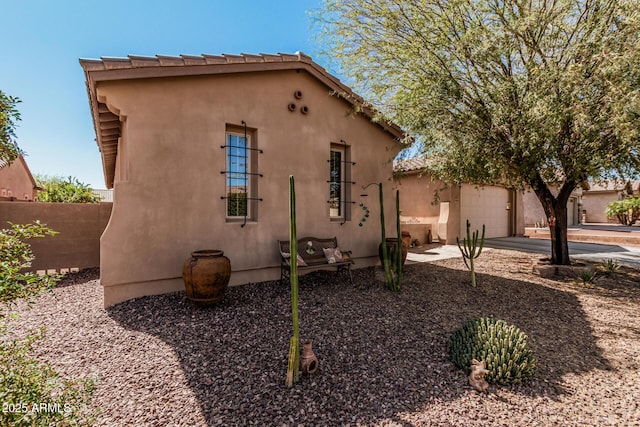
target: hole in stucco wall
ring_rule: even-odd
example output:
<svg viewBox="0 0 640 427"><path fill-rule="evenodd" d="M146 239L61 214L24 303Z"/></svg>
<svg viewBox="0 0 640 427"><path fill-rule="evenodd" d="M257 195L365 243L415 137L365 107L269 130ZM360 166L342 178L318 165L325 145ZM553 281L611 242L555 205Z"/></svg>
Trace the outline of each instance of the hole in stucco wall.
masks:
<svg viewBox="0 0 640 427"><path fill-rule="evenodd" d="M288 104L288 109L291 111L295 111L296 109L296 105L295 103L292 103Z"/></svg>

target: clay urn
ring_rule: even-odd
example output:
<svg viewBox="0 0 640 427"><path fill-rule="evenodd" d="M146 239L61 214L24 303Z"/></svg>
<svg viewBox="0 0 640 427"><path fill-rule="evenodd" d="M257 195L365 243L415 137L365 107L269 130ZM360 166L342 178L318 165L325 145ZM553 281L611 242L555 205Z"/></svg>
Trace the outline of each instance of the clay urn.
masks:
<svg viewBox="0 0 640 427"><path fill-rule="evenodd" d="M388 253L396 249L398 245L398 238L386 238L387 249ZM401 247L402 253L402 264L404 265L407 257L409 246L408 244L405 244L405 239L403 235ZM382 244L379 244L378 253L379 251L379 258L382 265L383 263ZM410 233L408 237L410 243Z"/></svg>
<svg viewBox="0 0 640 427"><path fill-rule="evenodd" d="M191 257L184 262L183 267L183 277L187 298L197 303L204 305L214 304L223 300L225 292L228 286L231 272L230 262L222 250L199 250L191 253Z"/></svg>

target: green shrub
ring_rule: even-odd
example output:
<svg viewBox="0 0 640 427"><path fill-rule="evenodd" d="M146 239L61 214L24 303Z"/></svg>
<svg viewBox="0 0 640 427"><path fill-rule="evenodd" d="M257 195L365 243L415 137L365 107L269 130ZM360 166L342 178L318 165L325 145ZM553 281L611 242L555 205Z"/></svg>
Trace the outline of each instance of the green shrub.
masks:
<svg viewBox="0 0 640 427"><path fill-rule="evenodd" d="M589 269L585 269L581 271L580 276L581 279L584 284L593 284L595 281L597 274L597 273Z"/></svg>
<svg viewBox="0 0 640 427"><path fill-rule="evenodd" d="M16 315L6 315L4 308L9 307L18 299L24 299L31 303L33 298L52 287L58 278L52 275L39 275L22 270L30 266L34 257L29 244L24 241L57 233L36 220L35 224L22 225L9 223L10 228L0 230L0 365L0 401L3 406L0 416L0 426L87 426L92 424L91 411L87 408L94 388L92 380L64 380L47 364L30 355L34 341L43 337L44 327L38 332L31 332L23 339L9 338L8 333L8 320Z"/></svg>
<svg viewBox="0 0 640 427"><path fill-rule="evenodd" d="M601 271L605 272L605 274L610 274L615 273L619 271L621 266L620 265L616 260L612 259L608 259L604 261L603 261L599 267Z"/></svg>
<svg viewBox="0 0 640 427"><path fill-rule="evenodd" d="M636 221L640 219L640 195L635 197L631 197L616 201L610 202L607 206L605 213L608 218L616 218L622 225L633 225Z"/></svg>
<svg viewBox="0 0 640 427"><path fill-rule="evenodd" d="M248 203L247 193L227 193L227 216L233 217L240 216L244 216L248 215Z"/></svg>
<svg viewBox="0 0 640 427"><path fill-rule="evenodd" d="M0 413L0 426L36 426L40 427L59 426L89 426L94 423L88 404L94 389L93 380L63 380L49 364L43 363L30 355L33 343L44 335L43 329L39 332L32 332L24 339L3 339L0 345L0 401L3 405L3 409ZM6 328L0 324L0 335L6 335Z"/></svg>
<svg viewBox="0 0 640 427"><path fill-rule="evenodd" d="M39 191L37 197L39 202L66 203L99 203L101 199L98 195L94 194L89 185L81 182L76 178L72 177L64 178L55 176L53 177L41 175L36 175L37 182L44 190Z"/></svg>
<svg viewBox="0 0 640 427"><path fill-rule="evenodd" d="M36 221L35 224L20 225L9 222L10 228L0 230L0 303L9 305L15 300L21 298L31 298L52 287L56 280L55 276L45 275L41 276L31 272L24 272L24 268L29 268L34 257L29 244L25 240L36 238L41 238L47 235L54 235L58 233Z"/></svg>
<svg viewBox="0 0 640 427"><path fill-rule="evenodd" d="M523 382L533 377L536 372L536 361L527 343L527 336L516 327L512 325L508 325L505 321L492 318L481 318L468 321L450 337L450 355L455 365L469 374L472 359L485 360L490 373L484 377L489 382L500 384L507 384Z"/></svg>

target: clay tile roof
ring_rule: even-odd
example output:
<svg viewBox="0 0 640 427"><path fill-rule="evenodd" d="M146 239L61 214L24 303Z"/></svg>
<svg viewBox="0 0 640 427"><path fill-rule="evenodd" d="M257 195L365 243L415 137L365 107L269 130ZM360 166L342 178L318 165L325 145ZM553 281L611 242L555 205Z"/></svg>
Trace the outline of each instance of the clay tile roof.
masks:
<svg viewBox="0 0 640 427"><path fill-rule="evenodd" d="M239 55L224 54L220 55L183 55L177 56L157 55L153 57L132 55L125 58L102 57L98 59L80 59L80 63L84 70L90 106L92 113L97 143L100 149L107 188L112 188L115 172L115 160L117 153L117 142L120 130L117 115L109 111L107 106L98 101L96 95L96 87L101 81L185 76L194 75L206 75L283 70L304 70L330 89L330 92L359 108L363 115L373 119L377 113L367 106L363 99L356 94L348 87L301 51L294 54L281 53L275 54L251 54L243 53ZM398 139L405 138L404 132L395 124L383 122L375 123Z"/></svg>
<svg viewBox="0 0 640 427"><path fill-rule="evenodd" d="M149 67L158 65L158 57L137 56L133 55L129 55L128 58L130 59L132 67Z"/></svg>
<svg viewBox="0 0 640 427"><path fill-rule="evenodd" d="M102 62L106 70L125 69L132 68L131 61L129 58L120 58L102 57Z"/></svg>
<svg viewBox="0 0 640 427"><path fill-rule="evenodd" d="M270 54L260 53L260 56L264 58L265 62L282 62L282 58L280 55L276 54Z"/></svg>
<svg viewBox="0 0 640 427"><path fill-rule="evenodd" d="M209 55L203 54L205 55L202 55L207 63L208 64L226 64L227 62L226 58L224 56L216 55Z"/></svg>
<svg viewBox="0 0 640 427"><path fill-rule="evenodd" d="M420 156L407 159L399 160L395 161L393 167L394 171L399 172L405 172L420 171L424 169L429 165L429 159L425 156Z"/></svg>
<svg viewBox="0 0 640 427"><path fill-rule="evenodd" d="M223 54L222 56L227 59L227 63L245 63L246 61L245 57L242 55Z"/></svg>
<svg viewBox="0 0 640 427"><path fill-rule="evenodd" d="M205 58L199 55L198 56L188 55L180 55L184 62L184 65L207 65L206 60Z"/></svg>
<svg viewBox="0 0 640 427"><path fill-rule="evenodd" d="M251 54L242 53L241 55L246 60L244 61L248 63L253 62L265 62L265 58L261 55L257 55Z"/></svg>
<svg viewBox="0 0 640 427"><path fill-rule="evenodd" d="M622 180L593 181L591 179L588 183L589 187L588 191L593 192L604 192L621 191L625 189L626 185L626 181ZM631 181L631 190L635 193L640 191L640 181Z"/></svg>
<svg viewBox="0 0 640 427"><path fill-rule="evenodd" d="M99 59L84 59L82 65L85 71L85 73L91 71L102 70L106 69L104 67L103 61Z"/></svg>
<svg viewBox="0 0 640 427"><path fill-rule="evenodd" d="M184 65L184 61L183 58L174 56L160 55L155 56L158 60L158 65L161 66L180 66Z"/></svg>

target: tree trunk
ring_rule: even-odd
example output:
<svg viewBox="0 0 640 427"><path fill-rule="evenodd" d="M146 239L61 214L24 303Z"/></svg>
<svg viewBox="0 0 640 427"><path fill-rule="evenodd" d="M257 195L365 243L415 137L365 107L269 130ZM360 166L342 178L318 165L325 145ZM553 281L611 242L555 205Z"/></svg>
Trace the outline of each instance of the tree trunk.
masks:
<svg viewBox="0 0 640 427"><path fill-rule="evenodd" d="M567 232L567 203L570 195L576 186L573 182L565 182L556 198L539 176L532 187L541 203L547 217L549 224L551 243L551 263L558 265L570 265Z"/></svg>
<svg viewBox="0 0 640 427"><path fill-rule="evenodd" d="M568 244L567 227L567 210L566 201L562 204L557 198L553 204L553 210L555 215L549 217L549 225L551 241L551 260L553 264L560 265L569 265L570 263Z"/></svg>

